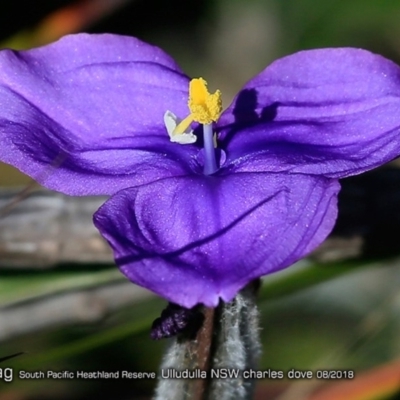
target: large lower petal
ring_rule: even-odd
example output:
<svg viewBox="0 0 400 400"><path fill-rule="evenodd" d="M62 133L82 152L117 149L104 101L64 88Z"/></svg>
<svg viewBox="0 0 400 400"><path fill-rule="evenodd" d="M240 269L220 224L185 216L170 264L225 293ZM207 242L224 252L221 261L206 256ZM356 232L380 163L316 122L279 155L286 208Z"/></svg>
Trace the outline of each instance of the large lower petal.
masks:
<svg viewBox="0 0 400 400"><path fill-rule="evenodd" d="M292 174L248 174L225 176L197 176L167 179L137 188L126 189L112 196L95 214L94 223L113 248L116 261L123 273L132 281L173 302L189 308L201 302L207 306L216 306L221 298L225 301L231 300L240 289L253 279L289 266L320 244L330 232L336 220L338 184L337 180Z"/></svg>
<svg viewBox="0 0 400 400"><path fill-rule="evenodd" d="M320 174L330 177L340 178L360 173L389 161L400 155L400 68L389 60L361 49L342 48L303 51L274 62L246 85L220 120L220 142L227 154L227 165L231 171L288 171L312 174Z"/></svg>
<svg viewBox="0 0 400 400"><path fill-rule="evenodd" d="M111 194L123 188L165 177L184 174L197 150L192 146L178 146L170 142L163 120L165 110L172 110L175 114L184 116L187 112L187 100L188 80L172 59L161 50L133 38L114 35L94 35L80 34L68 36L50 45L27 51L4 50L0 52L0 160L11 164L40 181L45 186L70 194Z"/></svg>

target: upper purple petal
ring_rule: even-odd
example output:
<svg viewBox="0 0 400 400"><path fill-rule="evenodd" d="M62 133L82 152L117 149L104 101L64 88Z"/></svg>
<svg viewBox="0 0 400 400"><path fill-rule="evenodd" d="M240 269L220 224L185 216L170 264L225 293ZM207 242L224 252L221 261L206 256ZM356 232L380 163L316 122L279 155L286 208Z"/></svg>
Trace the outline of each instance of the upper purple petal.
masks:
<svg viewBox="0 0 400 400"><path fill-rule="evenodd" d="M197 152L194 146L179 146L170 142L163 121L163 115L167 109L182 117L187 113L188 79L171 58L158 48L144 43L134 38L108 34L100 35L77 34L66 37L50 45L27 51L18 51L5 50L0 52L0 160L11 164L40 181L44 186L70 194L111 194L125 187L141 184L165 177L186 174L193 157Z"/></svg>
<svg viewBox="0 0 400 400"><path fill-rule="evenodd" d="M221 147L226 151L227 159L225 166L230 171L288 171L322 175L339 178L360 173L389 161L400 155L400 68L389 60L364 50L348 48L303 51L276 61L245 85L232 104L221 117L219 122Z"/></svg>
<svg viewBox="0 0 400 400"><path fill-rule="evenodd" d="M116 261L125 275L134 282L151 290L172 302L188 308L200 303L211 307L216 306L221 298L225 301L230 301L240 289L253 279L291 265L321 243L330 232L335 222L337 208L336 202L339 185L336 180L305 175L272 173L268 174L243 173L227 176L195 176L164 179L141 187L122 190L110 198L95 214L94 223L113 248Z"/></svg>

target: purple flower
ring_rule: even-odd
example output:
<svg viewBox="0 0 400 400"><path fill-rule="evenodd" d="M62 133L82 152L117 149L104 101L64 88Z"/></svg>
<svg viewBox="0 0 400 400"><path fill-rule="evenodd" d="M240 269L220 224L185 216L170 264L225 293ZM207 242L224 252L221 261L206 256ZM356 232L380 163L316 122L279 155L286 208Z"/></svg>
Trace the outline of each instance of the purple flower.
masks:
<svg viewBox="0 0 400 400"><path fill-rule="evenodd" d="M111 35L79 35L67 36L56 43L33 50L17 52L7 50L0 52L0 159L15 166L49 188L73 195L108 194L113 195L94 215L95 224L114 249L116 262L129 279L184 307L191 307L199 303L214 307L222 299L228 302L249 281L289 266L319 245L331 231L337 215L338 179L357 174L387 162L400 154L400 69L392 62L363 50L348 48L303 51L276 61L245 85L229 107L220 116L220 93L209 94L202 79L190 80L164 51L133 38ZM58 168L46 173L49 166L61 153L64 160Z"/></svg>

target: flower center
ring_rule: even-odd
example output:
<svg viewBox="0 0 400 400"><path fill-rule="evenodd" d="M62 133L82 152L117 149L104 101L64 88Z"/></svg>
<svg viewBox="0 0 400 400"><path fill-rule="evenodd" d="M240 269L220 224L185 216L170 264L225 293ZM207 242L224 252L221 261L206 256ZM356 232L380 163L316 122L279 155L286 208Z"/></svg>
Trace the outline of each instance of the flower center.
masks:
<svg viewBox="0 0 400 400"><path fill-rule="evenodd" d="M217 121L221 114L222 110L222 104L221 93L218 89L215 93L210 94L207 89L207 82L202 78L195 78L190 81L189 88L189 96L188 105L190 113L187 117L182 120L178 119L174 114L169 111L164 114L164 119L171 141L177 142L182 144L195 143L196 137L190 129L191 122L197 122L203 125L204 149L204 174L209 175L217 171L217 167L213 137L212 123Z"/></svg>

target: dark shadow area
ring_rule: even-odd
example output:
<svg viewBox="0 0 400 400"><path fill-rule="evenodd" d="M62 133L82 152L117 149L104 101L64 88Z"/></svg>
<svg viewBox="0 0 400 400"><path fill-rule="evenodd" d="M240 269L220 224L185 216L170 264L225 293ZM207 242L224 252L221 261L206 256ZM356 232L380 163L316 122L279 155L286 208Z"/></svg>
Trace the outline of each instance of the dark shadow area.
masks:
<svg viewBox="0 0 400 400"><path fill-rule="evenodd" d="M399 237L400 227L400 169L393 167L384 167L353 177L341 180L342 189L339 195L339 216L331 236L347 237L359 235L363 238L362 257L369 258L388 257L400 254L400 241Z"/></svg>
<svg viewBox="0 0 400 400"><path fill-rule="evenodd" d="M389 397L388 396L388 400L400 400L400 392L398 392L393 395Z"/></svg>
<svg viewBox="0 0 400 400"><path fill-rule="evenodd" d="M230 140L234 134L245 127L248 128L252 127L260 123L268 123L273 121L276 117L279 104L277 101L262 108L259 116L257 113L258 104L257 91L254 89L245 89L238 94L233 111L234 118L234 122L222 141L226 142Z"/></svg>
<svg viewBox="0 0 400 400"><path fill-rule="evenodd" d="M172 30L177 30L184 31L186 35L193 33L198 25L205 17L212 5L211 1L205 0L201 0L193 2L182 2L178 0L171 0L167 1L159 0L153 1L137 0L133 0L122 8L97 24L89 31L94 33L113 32L146 38L150 32L153 37L158 33L164 34Z"/></svg>
<svg viewBox="0 0 400 400"><path fill-rule="evenodd" d="M62 7L73 3L69 0L38 0L34 1L26 0L18 0L14 1L4 1L1 3L0 24L0 40L3 40L16 33L22 30L36 26L39 21L51 12L53 12Z"/></svg>
<svg viewBox="0 0 400 400"><path fill-rule="evenodd" d="M93 33L102 33L106 32L137 36L145 40L150 35L155 36L173 31L179 31L196 39L196 29L216 4L208 0L201 0L194 2L182 2L178 0L171 0L167 1L159 0L146 1L142 0L132 0L124 6L107 16L86 30ZM63 7L77 4L83 2L78 0L73 1L69 0L17 0L13 2L2 2L0 17L0 40L4 40L17 33L34 28L51 13Z"/></svg>

